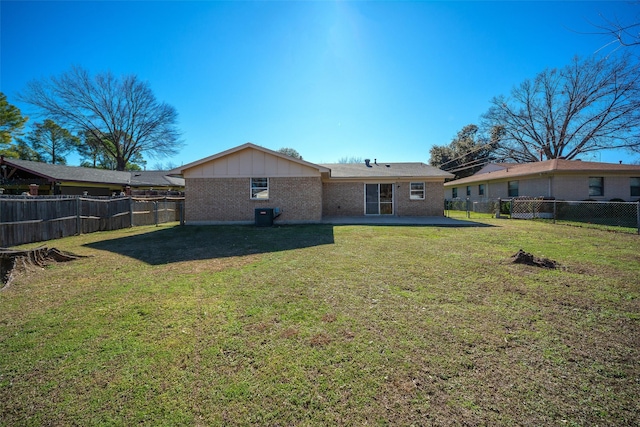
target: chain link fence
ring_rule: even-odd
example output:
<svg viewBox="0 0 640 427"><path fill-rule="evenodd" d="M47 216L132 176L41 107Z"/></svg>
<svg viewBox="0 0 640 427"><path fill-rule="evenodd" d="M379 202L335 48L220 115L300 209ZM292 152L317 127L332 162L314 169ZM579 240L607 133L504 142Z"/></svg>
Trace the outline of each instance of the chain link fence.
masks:
<svg viewBox="0 0 640 427"><path fill-rule="evenodd" d="M472 201L468 199L445 200L445 214L449 217L470 218L507 217L515 219L546 220L556 223L574 224L589 224L606 227L614 227L624 231L640 233L640 202L606 201L563 201L541 198L526 198L484 200L480 201Z"/></svg>
<svg viewBox="0 0 640 427"><path fill-rule="evenodd" d="M445 216L453 218L484 218L501 215L509 216L510 212L510 200L494 199L488 199L477 201L473 201L469 199L453 199L449 200L445 200Z"/></svg>

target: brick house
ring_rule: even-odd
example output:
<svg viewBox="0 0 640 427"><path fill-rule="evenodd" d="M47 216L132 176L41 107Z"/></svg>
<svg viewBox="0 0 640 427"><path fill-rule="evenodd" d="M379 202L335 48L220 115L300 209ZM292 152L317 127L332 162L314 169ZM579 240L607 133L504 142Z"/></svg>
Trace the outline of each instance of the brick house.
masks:
<svg viewBox="0 0 640 427"><path fill-rule="evenodd" d="M605 201L616 199L627 201L638 201L640 197L640 165L618 164L555 159L544 161L518 164L508 163L489 164L472 176L445 183L445 198L450 199L464 199L468 198L472 201L479 201L491 199L519 197L540 197L574 201L588 200Z"/></svg>
<svg viewBox="0 0 640 427"><path fill-rule="evenodd" d="M320 222L328 217L349 217L371 215L414 216L443 216L444 196L443 181L453 175L422 163L384 163L370 162L355 164L316 164L294 158L250 143L242 145L183 166L173 171L185 177L185 219L188 224L253 223L256 209L277 208L279 212L278 223L307 223Z"/></svg>

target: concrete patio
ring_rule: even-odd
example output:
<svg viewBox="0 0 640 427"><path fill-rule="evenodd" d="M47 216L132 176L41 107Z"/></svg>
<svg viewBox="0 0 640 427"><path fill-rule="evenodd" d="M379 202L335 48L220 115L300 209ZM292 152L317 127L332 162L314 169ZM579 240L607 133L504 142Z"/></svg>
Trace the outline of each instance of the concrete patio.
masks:
<svg viewBox="0 0 640 427"><path fill-rule="evenodd" d="M339 225L395 225L418 226L460 227L486 227L491 225L465 220L461 220L444 217L403 217L388 215L390 216L373 216L351 217L325 217L322 221L323 224Z"/></svg>

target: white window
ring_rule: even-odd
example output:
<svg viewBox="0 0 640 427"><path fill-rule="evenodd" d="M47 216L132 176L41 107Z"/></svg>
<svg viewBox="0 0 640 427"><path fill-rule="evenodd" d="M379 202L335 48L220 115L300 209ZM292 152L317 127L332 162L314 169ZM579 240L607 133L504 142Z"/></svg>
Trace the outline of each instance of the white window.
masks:
<svg viewBox="0 0 640 427"><path fill-rule="evenodd" d="M268 184L269 184L268 178L251 178L251 199L265 200L269 198L269 188Z"/></svg>
<svg viewBox="0 0 640 427"><path fill-rule="evenodd" d="M410 199L413 200L421 200L425 199L425 183L423 182L411 182L410 185Z"/></svg>
<svg viewBox="0 0 640 427"><path fill-rule="evenodd" d="M633 197L640 196L640 177L634 177L630 178L630 195Z"/></svg>
<svg viewBox="0 0 640 427"><path fill-rule="evenodd" d="M602 177L589 177L589 196L604 196L604 178Z"/></svg>

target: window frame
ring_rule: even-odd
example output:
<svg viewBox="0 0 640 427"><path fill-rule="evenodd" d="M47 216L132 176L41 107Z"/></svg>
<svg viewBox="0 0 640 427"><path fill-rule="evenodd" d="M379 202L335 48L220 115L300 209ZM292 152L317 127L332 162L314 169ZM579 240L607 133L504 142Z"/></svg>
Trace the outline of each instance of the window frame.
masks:
<svg viewBox="0 0 640 427"><path fill-rule="evenodd" d="M458 189L457 187L453 187L452 190L452 198L458 198Z"/></svg>
<svg viewBox="0 0 640 427"><path fill-rule="evenodd" d="M518 179L513 181L509 181L508 180L507 185L508 193L507 191L508 197L519 197L519 183Z"/></svg>
<svg viewBox="0 0 640 427"><path fill-rule="evenodd" d="M588 180L588 193L589 197L604 197L604 177L589 177ZM595 185L592 180L597 180L599 181L599 185ZM595 190L599 190L597 195Z"/></svg>
<svg viewBox="0 0 640 427"><path fill-rule="evenodd" d="M630 197L640 197L640 177L630 177ZM635 180L635 184L634 186L634 182Z"/></svg>
<svg viewBox="0 0 640 427"><path fill-rule="evenodd" d="M485 194L485 184L479 184L478 187L478 192L479 196L484 196Z"/></svg>
<svg viewBox="0 0 640 427"><path fill-rule="evenodd" d="M253 176L250 180L250 200L269 200L269 177L259 177L253 178ZM254 185L254 180L266 180L266 186L262 186ZM266 197L255 197L261 193L266 190ZM257 192L253 190L262 190Z"/></svg>
<svg viewBox="0 0 640 427"><path fill-rule="evenodd" d="M425 182L410 182L409 189L410 187L410 192L409 196L410 200L425 200L426 196L426 187ZM413 186L415 185L419 185L423 188L419 189L414 189Z"/></svg>

